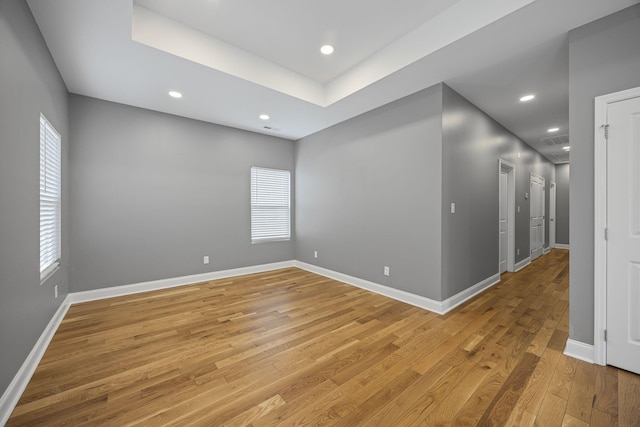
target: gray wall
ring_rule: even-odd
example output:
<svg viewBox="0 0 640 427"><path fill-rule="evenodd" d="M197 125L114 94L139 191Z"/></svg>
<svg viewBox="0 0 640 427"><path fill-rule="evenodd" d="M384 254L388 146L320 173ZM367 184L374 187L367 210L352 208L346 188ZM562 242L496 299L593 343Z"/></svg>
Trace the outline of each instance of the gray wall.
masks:
<svg viewBox="0 0 640 427"><path fill-rule="evenodd" d="M296 159L297 175L297 236L296 259L437 300L444 300L498 273L498 160L502 158L516 165L516 203L522 208L516 215L516 247L521 250L516 262L529 257L529 202L524 196L529 190L530 172L543 176L548 188L556 172L550 162L445 84L428 89L303 139L298 143ZM382 275L383 265L391 266L391 277ZM451 202L456 202L456 214L449 214ZM313 251L318 251L318 259L313 258Z"/></svg>
<svg viewBox="0 0 640 427"><path fill-rule="evenodd" d="M636 5L569 32L570 79L570 119L571 153L570 229L571 241L570 268L570 338L588 344L593 344L594 300L593 290L594 286L593 268L594 252L594 98L601 95L640 86L640 5Z"/></svg>
<svg viewBox="0 0 640 427"><path fill-rule="evenodd" d="M569 216L570 214L569 205L570 191L569 193L570 179L570 164L560 164L556 166L556 243L559 244L569 245Z"/></svg>
<svg viewBox="0 0 640 427"><path fill-rule="evenodd" d="M294 259L294 241L250 244L250 169L252 165L284 169L294 172L294 142L286 140L80 96L72 95L70 99L71 133L70 157L71 225L70 235L73 266L70 275L70 288L74 292ZM203 255L210 256L211 264L203 265Z"/></svg>
<svg viewBox="0 0 640 427"><path fill-rule="evenodd" d="M516 205L520 207L520 213L516 209L515 244L521 255L516 255L516 263L529 257L529 200L525 200L525 193L529 192L530 174L534 173L545 178L547 213L549 208L548 189L554 177L554 165L447 85L443 85L443 129L442 240L442 298L446 299L498 273L499 242L498 237L498 207L499 201L498 172L499 158L515 165ZM450 214L450 203L456 203L456 214ZM547 222L545 241L548 248L548 226Z"/></svg>
<svg viewBox="0 0 640 427"><path fill-rule="evenodd" d="M441 85L437 85L302 139L297 143L296 160L296 175L297 233L296 259L333 270L434 299L440 300L441 180ZM383 276L383 266L390 266L390 277ZM318 259L313 258L313 251L318 251Z"/></svg>
<svg viewBox="0 0 640 427"><path fill-rule="evenodd" d="M67 280L68 256L67 237L68 223L67 219L68 195L66 178L68 137L68 117L66 89L25 2L4 0L0 2L0 99L0 395L4 392L28 354L68 292ZM63 163L62 250L61 268L41 286L39 271L39 118L41 111L61 134ZM59 287L59 298L54 300L54 285Z"/></svg>

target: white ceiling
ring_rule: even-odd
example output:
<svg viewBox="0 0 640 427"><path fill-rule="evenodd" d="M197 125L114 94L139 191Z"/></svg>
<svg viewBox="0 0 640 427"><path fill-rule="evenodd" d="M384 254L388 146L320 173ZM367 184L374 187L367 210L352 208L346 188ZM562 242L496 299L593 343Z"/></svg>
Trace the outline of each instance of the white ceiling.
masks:
<svg viewBox="0 0 640 427"><path fill-rule="evenodd" d="M384 47L410 32L460 1L456 0L405 0L383 1L360 0L338 1L334 0L314 1L286 0L254 1L150 0L134 0L134 3L237 48L246 51L322 84L326 84ZM339 49L330 57L319 54L319 48L324 44L336 45Z"/></svg>
<svg viewBox="0 0 640 427"><path fill-rule="evenodd" d="M180 0L55 0L27 0L69 92L296 140L432 85L444 81L554 162L569 160L555 155L562 152L563 139L542 142L551 126L561 128L554 136L568 138L568 30L632 5L639 0L394 0L323 0ZM336 48L332 56L323 56L318 49L327 42ZM536 93L536 99L525 105L517 99L526 93ZM179 90L184 96L178 100L168 97L168 90ZM267 112L272 118L265 123L257 116Z"/></svg>

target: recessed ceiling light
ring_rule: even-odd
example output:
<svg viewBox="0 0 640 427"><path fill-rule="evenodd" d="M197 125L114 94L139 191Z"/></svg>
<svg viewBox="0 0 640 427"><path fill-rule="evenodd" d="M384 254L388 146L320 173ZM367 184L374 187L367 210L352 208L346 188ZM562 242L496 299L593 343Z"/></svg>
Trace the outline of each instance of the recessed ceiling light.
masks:
<svg viewBox="0 0 640 427"><path fill-rule="evenodd" d="M321 53L325 55L329 55L333 53L334 51L334 47L331 45L323 45L320 49Z"/></svg>
<svg viewBox="0 0 640 427"><path fill-rule="evenodd" d="M535 95L531 94L527 94L529 95L522 96L520 99L521 102L524 102L532 100L535 98Z"/></svg>
<svg viewBox="0 0 640 427"><path fill-rule="evenodd" d="M179 92L175 91L169 91L169 95L174 98L181 98L182 96L183 95Z"/></svg>
<svg viewBox="0 0 640 427"><path fill-rule="evenodd" d="M559 128L558 127L553 127L555 128L550 128L549 127L548 132L551 133L559 131Z"/></svg>
<svg viewBox="0 0 640 427"><path fill-rule="evenodd" d="M262 120L269 120L270 118L270 116L266 114L262 114L258 117Z"/></svg>
<svg viewBox="0 0 640 427"><path fill-rule="evenodd" d="M570 151L570 146L565 146L564 145L563 150L568 151Z"/></svg>

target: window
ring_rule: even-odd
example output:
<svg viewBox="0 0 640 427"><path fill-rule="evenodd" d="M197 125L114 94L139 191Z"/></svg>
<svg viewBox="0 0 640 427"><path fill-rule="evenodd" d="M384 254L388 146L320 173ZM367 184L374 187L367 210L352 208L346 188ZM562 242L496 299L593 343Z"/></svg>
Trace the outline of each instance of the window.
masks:
<svg viewBox="0 0 640 427"><path fill-rule="evenodd" d="M61 139L60 135L42 114L40 120L40 243L40 277L42 283L59 267L60 251L61 183Z"/></svg>
<svg viewBox="0 0 640 427"><path fill-rule="evenodd" d="M290 172L285 170L279 170L256 167L251 167L251 243L256 243L268 241L290 240Z"/></svg>

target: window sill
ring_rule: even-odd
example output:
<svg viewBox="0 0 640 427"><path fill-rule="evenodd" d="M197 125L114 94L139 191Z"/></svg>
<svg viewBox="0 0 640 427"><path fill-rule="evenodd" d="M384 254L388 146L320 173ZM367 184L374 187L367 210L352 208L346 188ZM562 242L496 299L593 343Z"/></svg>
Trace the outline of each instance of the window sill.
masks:
<svg viewBox="0 0 640 427"><path fill-rule="evenodd" d="M40 285L42 285L52 276L60 269L60 263L61 262L57 261L56 262L52 264L42 272L41 271L40 277Z"/></svg>
<svg viewBox="0 0 640 427"><path fill-rule="evenodd" d="M252 239L251 244L256 244L274 242L282 242L289 241L292 239L289 237L287 238L270 238L257 240L253 240Z"/></svg>

